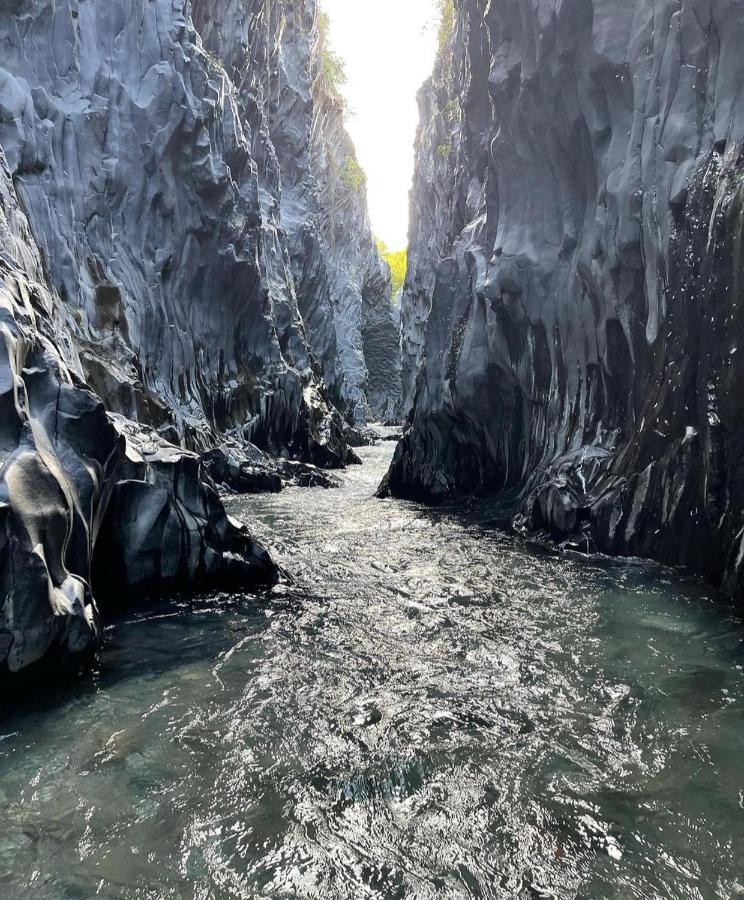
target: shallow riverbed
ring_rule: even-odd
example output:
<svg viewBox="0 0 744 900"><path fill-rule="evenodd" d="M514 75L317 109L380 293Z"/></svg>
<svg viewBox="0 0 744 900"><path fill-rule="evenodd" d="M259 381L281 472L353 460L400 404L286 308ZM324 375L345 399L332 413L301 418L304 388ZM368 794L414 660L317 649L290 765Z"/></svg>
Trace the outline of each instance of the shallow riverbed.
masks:
<svg viewBox="0 0 744 900"><path fill-rule="evenodd" d="M95 674L71 689L52 687L35 709L20 709L0 721L0 896L7 898L349 898L729 898L744 894L744 632L740 620L698 587L654 566L569 559L479 526L477 509L432 509L372 497L393 451L390 444L361 451L366 465L349 471L338 491L290 489L278 496L236 498L230 510L247 521L297 580L266 598L223 596L147 608L108 628L108 643Z"/></svg>

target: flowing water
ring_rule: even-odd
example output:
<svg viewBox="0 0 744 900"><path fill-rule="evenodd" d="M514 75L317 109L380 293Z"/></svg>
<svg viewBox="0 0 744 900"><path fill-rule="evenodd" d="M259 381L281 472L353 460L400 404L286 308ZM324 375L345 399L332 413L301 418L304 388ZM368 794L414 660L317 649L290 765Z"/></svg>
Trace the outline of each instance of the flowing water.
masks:
<svg viewBox="0 0 744 900"><path fill-rule="evenodd" d="M362 451L367 465L349 472L340 491L290 489L280 496L239 498L231 502L297 579L264 599L222 596L149 608L109 627L108 643L95 674L71 688L54 687L35 708L18 709L0 725L0 896L4 898L341 898L727 898L744 895L744 681L741 622L702 590L656 567L566 558L479 526L479 510L430 509L371 496L391 456L391 444Z"/></svg>

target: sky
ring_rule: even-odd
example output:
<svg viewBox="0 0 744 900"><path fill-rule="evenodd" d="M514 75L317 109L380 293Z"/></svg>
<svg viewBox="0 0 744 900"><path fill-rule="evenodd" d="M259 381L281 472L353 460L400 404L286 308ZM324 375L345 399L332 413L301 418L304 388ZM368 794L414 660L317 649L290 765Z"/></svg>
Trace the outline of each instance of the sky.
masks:
<svg viewBox="0 0 744 900"><path fill-rule="evenodd" d="M435 0L321 0L321 8L330 16L330 36L333 49L345 62L347 82L341 89L349 105L347 127L355 143L359 160L366 173L370 215L373 231L393 250L406 248L408 225L408 195L412 180L414 161L413 145L418 122L417 91L432 70L437 40Z"/></svg>

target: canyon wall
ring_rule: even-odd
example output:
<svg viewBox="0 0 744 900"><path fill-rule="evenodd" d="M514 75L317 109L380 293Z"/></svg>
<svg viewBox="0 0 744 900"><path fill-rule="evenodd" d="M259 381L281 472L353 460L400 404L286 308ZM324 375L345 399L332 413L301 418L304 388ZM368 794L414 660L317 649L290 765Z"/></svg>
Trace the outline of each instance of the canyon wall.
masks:
<svg viewBox="0 0 744 900"><path fill-rule="evenodd" d="M383 491L426 499L465 494L502 496L517 505L517 524L585 549L645 556L690 567L734 597L744 592L744 401L742 393L744 176L744 5L730 0L548 0L456 0L453 27L445 30L434 76L422 90L409 269L403 300L404 392L412 424L396 455Z"/></svg>
<svg viewBox="0 0 744 900"><path fill-rule="evenodd" d="M365 423L367 371L361 328L366 306L389 307L389 278L369 231L363 185L342 178L357 159L343 127L343 109L325 85L315 0L274 0L63 2L14 1L0 16L0 141L52 281L66 308L84 374L110 409L162 430L189 447L204 449L217 435L233 430L265 450L331 466L345 463L344 422Z"/></svg>
<svg viewBox="0 0 744 900"><path fill-rule="evenodd" d="M354 460L351 426L386 413L375 386L368 399L369 372L386 371L392 396L400 392L397 343L368 341L367 322L394 323L388 270L375 250L353 149L343 127L343 106L327 81L315 0L9 0L0 7L0 295L4 325L1 505L5 526L0 543L0 668L14 672L46 658L66 658L96 642L101 610L173 588L272 581L277 570L248 534L227 518L202 461L238 486L277 489L284 475L317 484L323 477L303 464L336 468Z"/></svg>
<svg viewBox="0 0 744 900"><path fill-rule="evenodd" d="M194 2L194 20L208 50L223 60L240 95L261 94L259 103L281 177L278 214L289 257L296 299L312 354L317 361L333 402L351 423L363 426L370 415L378 419L397 409L400 395L400 357L397 322L391 303L390 274L386 263L380 259L368 220L365 179L344 124L345 108L339 85L335 83L326 26L319 22L317 0L261 2L252 4L261 14L247 15L247 0L221 4ZM268 69L270 76L262 86L260 76Z"/></svg>
<svg viewBox="0 0 744 900"><path fill-rule="evenodd" d="M142 595L171 590L270 584L277 578L277 569L244 528L229 520L215 490L207 483L198 456L167 443L155 433L120 416L108 414L101 400L86 386L63 352L73 344L56 296L46 284L41 257L16 196L4 156L0 150L0 440L2 460L0 471L0 588L4 600L0 611L0 673L17 672L41 661L63 665L96 643L100 634L101 615L118 603L134 604Z"/></svg>

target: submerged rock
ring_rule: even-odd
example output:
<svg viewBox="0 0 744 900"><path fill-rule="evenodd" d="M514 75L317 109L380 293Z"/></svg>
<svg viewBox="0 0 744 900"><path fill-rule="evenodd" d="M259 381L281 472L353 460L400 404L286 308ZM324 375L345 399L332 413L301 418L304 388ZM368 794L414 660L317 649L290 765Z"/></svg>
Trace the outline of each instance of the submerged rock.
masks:
<svg viewBox="0 0 744 900"><path fill-rule="evenodd" d="M456 18L431 80L422 90L409 269L403 300L404 394L413 417L382 490L431 500L450 494L515 494L523 503L519 524L610 553L643 555L691 567L733 596L744 591L744 478L739 461L742 456L742 298L744 207L743 15L729 0L684 4L635 0L627 3L455 0Z"/></svg>

